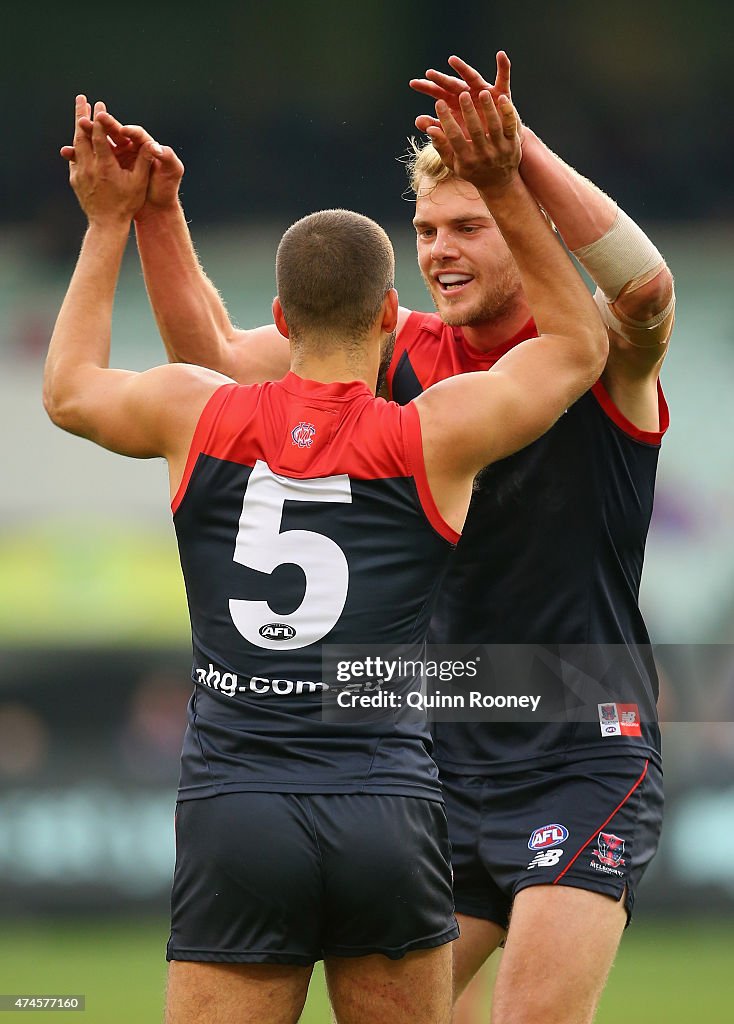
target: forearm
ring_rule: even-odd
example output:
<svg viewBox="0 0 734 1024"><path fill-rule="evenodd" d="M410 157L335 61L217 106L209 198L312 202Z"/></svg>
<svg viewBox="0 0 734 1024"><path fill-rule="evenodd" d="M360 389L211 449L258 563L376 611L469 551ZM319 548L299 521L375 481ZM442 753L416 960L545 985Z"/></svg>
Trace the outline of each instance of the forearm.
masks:
<svg viewBox="0 0 734 1024"><path fill-rule="evenodd" d="M483 193L483 198L511 251L520 272L523 289L540 333L568 335L573 324L575 338L580 336L582 327L598 334L598 315L592 299L579 273L560 245L524 183L516 176L511 186L499 197Z"/></svg>
<svg viewBox="0 0 734 1024"><path fill-rule="evenodd" d="M580 175L547 147L530 129L524 128L523 156L520 166L521 176L535 199L548 214L569 249L574 250L596 241L608 231L617 216L617 204L590 181Z"/></svg>
<svg viewBox="0 0 734 1024"><path fill-rule="evenodd" d="M155 212L136 222L137 243L151 306L170 361L195 363L225 372L229 371L227 346L233 332L233 327L219 293L203 271L194 248L182 208L178 203L172 208Z"/></svg>
<svg viewBox="0 0 734 1024"><path fill-rule="evenodd" d="M616 322L613 326L616 333L629 337L633 344L641 344L640 327L645 334L648 324L653 332L653 344L657 344L672 322L673 279L665 264L662 256L640 228L602 191L566 164L528 129L520 168L523 179L539 204L546 210L565 242L604 294L608 303L615 303L617 317L630 318L628 323Z"/></svg>
<svg viewBox="0 0 734 1024"><path fill-rule="evenodd" d="M121 221L103 224L90 224L85 235L78 261L54 328L45 365L44 380L44 404L52 420L66 429L74 429L69 425L76 398L84 387L84 368L107 368L109 364L112 312L120 266L129 234L129 221Z"/></svg>

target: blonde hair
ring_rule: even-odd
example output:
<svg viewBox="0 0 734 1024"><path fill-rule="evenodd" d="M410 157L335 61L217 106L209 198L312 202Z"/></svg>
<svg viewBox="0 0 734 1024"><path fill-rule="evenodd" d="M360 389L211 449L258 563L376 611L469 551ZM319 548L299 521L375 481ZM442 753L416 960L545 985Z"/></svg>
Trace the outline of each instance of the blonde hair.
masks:
<svg viewBox="0 0 734 1024"><path fill-rule="evenodd" d="M421 146L412 136L409 140L409 150L404 160L409 181L409 186L417 198L420 192L429 191L442 181L454 176L453 172L445 165L437 151L430 140ZM430 189L421 189L421 183L425 178L430 180Z"/></svg>
<svg viewBox="0 0 734 1024"><path fill-rule="evenodd" d="M413 136L409 140L409 151L403 159L405 164L409 180L409 187L417 199L430 194L438 184L447 179L452 179L456 177L453 171L445 165L438 152L430 141L421 146ZM557 231L554 223L545 209L539 205L540 209L553 231ZM426 179L429 183L423 187L422 183Z"/></svg>

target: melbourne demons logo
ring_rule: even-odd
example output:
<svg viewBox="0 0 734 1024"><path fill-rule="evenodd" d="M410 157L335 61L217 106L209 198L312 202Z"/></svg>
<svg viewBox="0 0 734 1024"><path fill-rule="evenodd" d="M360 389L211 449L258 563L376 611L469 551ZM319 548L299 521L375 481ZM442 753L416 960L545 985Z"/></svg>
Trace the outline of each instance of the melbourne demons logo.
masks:
<svg viewBox="0 0 734 1024"><path fill-rule="evenodd" d="M300 448L306 448L311 447L316 430L313 424L302 421L297 424L291 431L292 443Z"/></svg>
<svg viewBox="0 0 734 1024"><path fill-rule="evenodd" d="M599 704L600 720L603 725L613 724L617 722L617 710L615 704Z"/></svg>
<svg viewBox="0 0 734 1024"><path fill-rule="evenodd" d="M593 851L593 855L597 857L601 863L609 867L617 868L625 864L623 857L625 846L625 840L613 834L600 832L598 838L598 849Z"/></svg>

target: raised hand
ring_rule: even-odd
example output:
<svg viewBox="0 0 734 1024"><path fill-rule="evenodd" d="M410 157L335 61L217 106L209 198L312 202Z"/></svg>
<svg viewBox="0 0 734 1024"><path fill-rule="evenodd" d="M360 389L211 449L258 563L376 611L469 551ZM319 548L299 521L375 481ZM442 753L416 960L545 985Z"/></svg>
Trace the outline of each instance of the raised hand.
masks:
<svg viewBox="0 0 734 1024"><path fill-rule="evenodd" d="M69 163L70 183L90 223L129 222L145 202L151 166L156 154L156 142L147 139L132 156L128 155L124 167L116 159L99 115L91 123L91 133L83 122L89 121L90 108L85 96L78 95L75 104L75 130L73 143L74 157Z"/></svg>
<svg viewBox="0 0 734 1024"><path fill-rule="evenodd" d="M121 168L128 170L134 166L139 151L143 145L150 142L156 146L145 202L136 215L138 222L151 213L169 208L176 208L178 201L178 191L185 167L170 146L157 146L150 134L140 125L123 125L108 112L104 103L100 101L95 102L92 121L92 111L85 98L84 109L80 108L76 130L80 130L91 140L94 121L99 120L106 133L110 151ZM75 162L77 137L75 133L74 145L61 147L60 156L70 162Z"/></svg>
<svg viewBox="0 0 734 1024"><path fill-rule="evenodd" d="M436 104L438 126L432 124L427 127L427 133L446 166L458 177L471 183L487 196L502 195L516 176L521 157L521 146L518 131L519 121L509 96L501 95L495 102L489 90L481 90L475 100L467 90L458 95L461 123L455 118L449 106L442 98Z"/></svg>
<svg viewBox="0 0 734 1024"><path fill-rule="evenodd" d="M422 79L412 79L409 84L414 90L430 97L436 101L441 100L445 102L458 123L464 125L459 98L462 93L468 91L471 95L472 99L476 101L481 91L488 90L495 104L503 94L511 99L510 76L511 63L505 51L499 51L496 55L496 76L494 84L489 83L478 71L458 56L452 55L447 61L459 78L431 69L426 70L426 77ZM439 127L438 119L429 115L420 115L415 122L417 129L425 132L429 126ZM522 132L522 126L518 118L519 131Z"/></svg>

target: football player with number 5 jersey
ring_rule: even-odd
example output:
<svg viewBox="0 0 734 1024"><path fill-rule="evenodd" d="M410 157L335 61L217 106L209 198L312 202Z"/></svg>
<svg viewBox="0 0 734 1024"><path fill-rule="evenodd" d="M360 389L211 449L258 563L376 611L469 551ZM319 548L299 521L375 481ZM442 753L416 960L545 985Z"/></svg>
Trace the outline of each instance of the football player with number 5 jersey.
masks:
<svg viewBox="0 0 734 1024"><path fill-rule="evenodd" d="M281 381L246 386L202 367L174 364L136 373L108 368L114 292L131 220L143 208L154 174L171 156L149 139L121 167L109 146L110 118L78 96L71 182L90 225L49 346L44 383L45 406L55 424L123 455L167 459L175 524L191 617L194 663L178 805L167 1014L169 1024L241 1019L287 1024L300 1017L313 963L323 958L336 1018L361 1024L447 1024L451 1013L451 942L455 937L446 820L426 723L419 715L395 713L352 720L327 712L322 656L326 644L423 642L444 569L461 532L478 470L538 438L594 382L604 363L608 343L593 302L519 176L520 140L511 100L484 92L462 104L468 139L447 110L441 124L458 167L478 188L515 256L539 334L487 374L466 374L437 384L404 408L374 397L379 371L389 362L398 315L392 247L382 228L360 215L336 209L306 216L285 233L277 251L274 319L291 346L291 370Z"/></svg>

